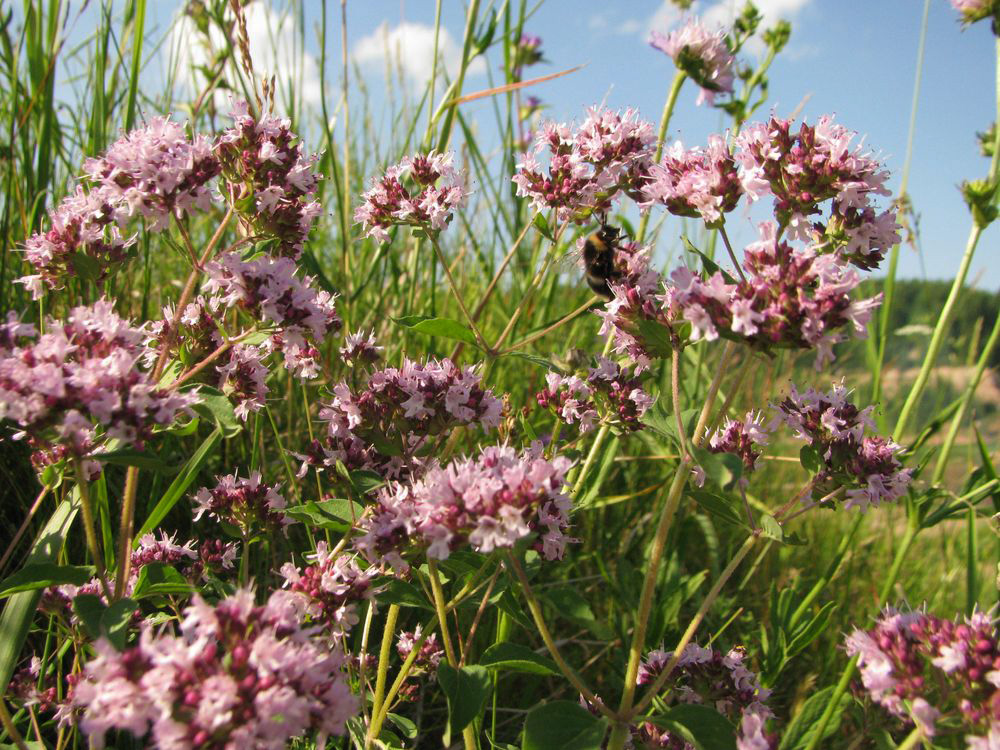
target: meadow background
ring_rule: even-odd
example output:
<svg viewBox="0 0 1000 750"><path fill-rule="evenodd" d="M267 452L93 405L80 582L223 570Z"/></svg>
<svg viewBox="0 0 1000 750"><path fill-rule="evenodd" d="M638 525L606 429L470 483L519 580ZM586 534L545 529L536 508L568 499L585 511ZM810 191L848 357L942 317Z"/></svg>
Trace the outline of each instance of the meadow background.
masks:
<svg viewBox="0 0 1000 750"><path fill-rule="evenodd" d="M464 298L475 303L532 216L509 182L526 128L517 115L529 95L540 98L543 118L580 120L587 105L635 106L654 124L673 76L671 60L645 43L650 29L665 30L685 13L672 3L528 2L252 2L245 7L255 84L238 52L231 12L222 0L91 2L4 0L0 8L0 308L33 319L66 312L74 295L93 300L98 290L82 284L40 304L12 281L27 272L20 250L73 183L84 157L99 154L123 132L160 113L207 133L227 128L230 97L253 99L260 80L272 80L275 112L288 117L308 150L319 152L321 216L299 262L320 287L336 294L345 331L372 330L388 361L452 354L454 341L430 337L393 321L404 316L461 317L438 264L420 242L402 232L385 246L363 237L352 215L372 176L424 145L447 145L470 176L472 195L441 241ZM754 119L795 113L811 123L824 112L863 135L891 169L894 198L905 196L904 243L861 291L891 295L868 340L843 343L830 370L816 374L810 354L783 353L762 363L734 396L734 412L765 405L790 382L825 389L843 377L860 405L874 403L880 428L889 433L914 382L958 268L971 219L958 185L988 172L980 140L996 117L994 40L987 23L963 28L947 2L771 0L758 3L766 26L789 20L791 39L770 66ZM1000 439L1000 347L995 346L1000 297L997 229L987 228L968 270L926 389L898 442L914 448L907 465L928 467L918 480L921 501L943 511L918 532L913 525L915 501L869 513L860 521L847 511L808 513L791 526L804 545L763 544L746 560L707 615L702 637L744 645L772 696L780 727L788 727L814 694L837 683L846 665L842 636L854 626L867 627L884 603L920 605L945 618L995 606L1000 545L989 518L1000 509L995 470ZM563 647L598 692L614 693L628 640L630 608L637 597L672 446L654 433L612 437L591 456L581 445L575 459L593 462L578 491L574 525L582 541L536 581ZM536 336L592 297L577 265L555 264L509 337L526 356L499 357L488 371L489 386L507 394L516 415L544 386L544 360L561 366L602 350L598 316L584 310L553 334ZM296 479L286 448L307 442L316 410L334 384L324 377L306 389L279 371L272 376L270 405L202 462L192 488L243 466L285 483L302 501L316 494L310 478ZM672 530L651 639L671 646L740 541L736 529L693 505L683 508ZM186 261L161 238L143 237L137 257L101 288L122 314L149 321L180 292ZM30 512L40 489L22 443L0 440L0 551L15 543L0 576L14 572L52 508ZM485 719L498 748L518 742L525 712L544 699L577 699L565 681L514 674L500 676L499 701ZM489 341L500 334L547 252L544 235L529 229L478 321ZM893 747L908 734L851 691L823 748ZM750 503L759 508L780 504L803 483L797 445L776 443L768 452L766 479L754 483ZM660 215L648 226L658 268L694 261L681 238L711 250L715 240L696 222ZM523 79L585 66L558 79L457 104L456 97L509 83L511 45L523 32L541 35L544 57ZM721 110L694 106L695 86L682 88L668 136L695 145L732 124ZM792 654L779 636L781 596L816 613L827 604L822 625L803 649ZM447 710L440 695L424 688L413 719L422 738L404 746L436 747ZM510 613L490 610L480 632L541 649L537 635ZM158 458L171 467L183 465L207 432L196 436L167 435L158 445ZM693 354L684 361L683 395L694 404L707 388L708 364ZM100 521L110 541L125 469L110 466ZM254 559L253 578L266 581L286 551L305 543L300 531ZM136 519L146 518L172 478L143 471ZM198 535L188 506L180 502L160 523L183 539ZM742 3L697 3L689 10L724 22ZM749 239L756 216L734 215L733 242ZM934 482L930 476L956 415L954 443ZM45 623L37 621L28 644L47 649ZM192 221L195 243L211 237L211 221ZM634 231L640 216L626 210L610 220ZM84 557L83 538L73 538L63 555L70 560ZM441 57L437 77L430 74L436 33ZM467 452L473 440L463 432L450 449ZM337 373L337 341L322 352ZM402 618L412 626L422 610L403 607ZM750 62L764 50L758 42L743 52ZM654 378L666 386L670 367L663 364ZM585 227L564 241L566 254ZM468 347L457 359L476 361ZM544 429L533 415L522 422Z"/></svg>

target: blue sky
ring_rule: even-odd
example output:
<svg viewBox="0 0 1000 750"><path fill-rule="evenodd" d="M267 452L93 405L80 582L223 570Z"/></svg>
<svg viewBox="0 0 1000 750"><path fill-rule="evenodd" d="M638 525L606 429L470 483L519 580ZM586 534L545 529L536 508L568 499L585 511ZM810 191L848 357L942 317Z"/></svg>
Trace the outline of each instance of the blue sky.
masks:
<svg viewBox="0 0 1000 750"><path fill-rule="evenodd" d="M866 145L881 155L894 175L890 187L897 187L904 159L923 1L919 0L759 0L769 20L784 16L794 24L791 42L771 69L770 99L756 117L789 114L804 101L802 115L813 123L820 114L833 113L839 122L865 136ZM899 270L903 277L950 278L957 267L968 232L969 216L957 188L962 180L985 176L989 163L979 155L975 132L987 129L995 114L995 44L987 23L963 30L947 0L932 0L909 191L919 216L923 257L904 245ZM531 90L546 102L548 116L558 120L578 119L586 106L603 102L612 107L636 106L645 118L657 122L673 71L671 60L645 43L651 28L666 31L679 15L668 3L655 0L548 0L532 15L525 29L542 37L547 62L530 69L537 76L585 63L585 70ZM402 52L402 64L417 91L428 73L427 39L436 4L429 0L347 0L348 48L366 74L376 111L383 97L385 39ZM286 3L276 0L251 21L251 36L265 65L284 71L283 50L271 55L261 48L270 41L286 48L293 44L294 13L281 19ZM695 107L696 88L688 83L681 95L670 133L690 145L704 144L708 135L726 126L716 110ZM969 279L983 289L1000 290L1000 265L996 261L999 229L993 226L984 234ZM302 17L307 58L304 74L315 102L321 94L315 81L316 33L321 2L306 0ZM464 22L464 2L443 0L443 46L446 63L456 56ZM327 72L331 84L339 86L340 36L340 3L327 0L330 15L327 54L337 67ZM467 80L466 92L488 87L487 71L500 68L497 57L476 66ZM700 0L693 10L720 19L738 3L731 0ZM155 3L153 22L165 29L178 3ZM477 111L490 118L486 105L467 105L473 117ZM749 220L739 215L733 221L748 224Z"/></svg>

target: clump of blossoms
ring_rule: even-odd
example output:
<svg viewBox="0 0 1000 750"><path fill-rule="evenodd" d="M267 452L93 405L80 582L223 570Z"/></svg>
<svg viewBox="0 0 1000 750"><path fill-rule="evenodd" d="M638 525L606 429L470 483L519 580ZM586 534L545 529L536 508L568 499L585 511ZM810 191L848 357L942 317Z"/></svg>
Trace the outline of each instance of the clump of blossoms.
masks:
<svg viewBox="0 0 1000 750"><path fill-rule="evenodd" d="M622 193L639 202L655 146L656 136L651 124L639 119L637 110L627 109L622 113L606 109L590 108L582 125L575 130L568 125L546 122L538 129L532 147L522 155L513 178L518 196L527 197L537 211L555 210L557 220L585 223L596 213L605 215ZM538 159L544 150L548 152L548 165L544 168Z"/></svg>
<svg viewBox="0 0 1000 750"><path fill-rule="evenodd" d="M778 239L775 224L767 222L760 226L761 239L745 248L745 278L729 282L720 270L704 279L686 268L678 268L671 275L672 286L671 303L681 307L683 316L692 325L691 338L713 340L721 336L764 350L775 348L818 349L817 368L833 358L832 346L843 338L838 329L850 326L859 337L865 336L872 310L881 302L881 295L861 301L852 301L850 293L861 282L858 273L846 267L834 256L816 254L813 249L797 250Z"/></svg>
<svg viewBox="0 0 1000 750"><path fill-rule="evenodd" d="M242 478L236 475L217 477L217 485L211 489L204 487L198 490L194 497L196 503L194 520L198 521L205 513L218 521L236 526L244 536L249 536L254 530L269 529L281 529L295 521L283 512L287 501L278 491L281 485L272 485L264 482L259 472L252 472L248 478Z"/></svg>
<svg viewBox="0 0 1000 750"><path fill-rule="evenodd" d="M653 399L641 387L639 378L629 373L611 360L601 357L585 379L574 375L565 376L550 372L546 376L546 388L536 394L536 402L543 408L550 409L564 423L570 425L577 424L581 433L589 431L599 418L599 411L606 413L613 422L626 431L642 429L641 418L653 403Z"/></svg>
<svg viewBox="0 0 1000 750"><path fill-rule="evenodd" d="M215 296L209 300L209 307L217 312L222 307L239 306L256 319L275 328L268 341L269 348L283 354L286 369L301 378L314 378L319 372L317 344L327 336L340 330L342 323L336 312L333 295L313 288L310 276L300 279L295 275L298 266L291 258L260 255L245 261L238 253L228 253L205 265L209 279L204 286L206 293Z"/></svg>
<svg viewBox="0 0 1000 750"><path fill-rule="evenodd" d="M431 633L420 646L407 678L398 694L401 700L416 700L420 679L433 679L437 672L438 667L445 653L438 641L436 633ZM422 627L418 624L413 632L404 631L399 634L396 645L397 653L402 660L407 659L422 636Z"/></svg>
<svg viewBox="0 0 1000 750"><path fill-rule="evenodd" d="M520 80L523 72L523 68L543 61L544 57L541 48L542 40L539 36L530 34L522 34L514 48L512 64L512 75L515 80Z"/></svg>
<svg viewBox="0 0 1000 750"><path fill-rule="evenodd" d="M275 254L298 258L315 220L322 213L322 207L314 198L318 179L313 170L317 156L304 154L302 145L290 128L290 120L267 115L257 118L250 114L247 101L234 102L232 114L234 125L217 139L216 153L235 207L254 239L277 239Z"/></svg>
<svg viewBox="0 0 1000 750"><path fill-rule="evenodd" d="M845 508L856 507L863 512L869 507L896 500L907 492L913 470L903 468L896 455L902 447L880 436L864 435L865 430L876 428L870 416L872 408L859 409L849 401L847 388L842 384L835 384L829 393L820 393L812 389L801 394L793 385L788 396L773 408L777 412L776 423L788 426L797 438L806 441L817 467L813 483L813 496L823 497L840 488L846 489Z"/></svg>
<svg viewBox="0 0 1000 750"><path fill-rule="evenodd" d="M717 93L733 93L735 59L731 53L724 31L711 32L698 18L691 18L680 28L667 34L652 31L649 44L672 58L677 68L693 80L700 88L697 104L707 103L711 106Z"/></svg>
<svg viewBox="0 0 1000 750"><path fill-rule="evenodd" d="M68 277L79 275L90 277L99 282L107 278L128 256L134 243L134 239L124 237L115 218L115 210L109 198L100 189L87 192L78 186L76 191L65 197L58 207L49 214L51 229L33 235L27 239L24 249L25 259L37 273L22 277L16 282L24 285L36 300L42 297L46 289L60 289Z"/></svg>
<svg viewBox="0 0 1000 750"><path fill-rule="evenodd" d="M147 126L131 131L113 144L103 156L86 160L84 170L89 181L100 188L102 197L114 206L117 218L122 222L140 216L149 223L149 231L160 231L167 228L171 216L181 217L199 211L206 211L212 207L212 193L207 183L219 173L220 167L210 139L199 134L189 141L182 126L163 117L153 117Z"/></svg>
<svg viewBox="0 0 1000 750"><path fill-rule="evenodd" d="M311 563L300 569L290 562L284 564L280 571L289 590L303 596L307 602L304 610L315 621L321 622L334 634L346 634L358 621L357 602L371 600L375 592L372 586L373 573L362 569L350 554L333 555L325 541L319 541L315 553L305 557Z"/></svg>
<svg viewBox="0 0 1000 750"><path fill-rule="evenodd" d="M738 646L726 653L689 643L685 648L671 674L664 684L665 694L678 703L709 705L739 726L737 750L772 750L777 747L777 736L767 732L764 722L774 714L766 704L770 691L762 687L758 676L745 666L745 651ZM631 739L634 747L647 749L694 750L683 738L660 728L650 721L631 727ZM649 653L640 665L637 676L637 685L653 683L662 674L674 653L656 650Z"/></svg>
<svg viewBox="0 0 1000 750"><path fill-rule="evenodd" d="M952 7L961 14L963 24L967 25L976 22L989 18L995 18L1000 10L997 0L950 0Z"/></svg>
<svg viewBox="0 0 1000 750"><path fill-rule="evenodd" d="M307 465L331 467L339 461L349 468L372 470L386 477L401 478L410 474L423 460L417 455L430 438L459 426L478 424L485 429L495 429L500 423L502 403L490 390L483 387L481 378L472 366L460 368L447 359L418 363L406 359L400 368L388 367L370 374L365 389L354 391L345 382L333 387L333 401L320 410L320 418L328 423L325 441L314 441L304 456L303 473Z"/></svg>
<svg viewBox="0 0 1000 750"><path fill-rule="evenodd" d="M228 361L216 368L219 374L219 388L231 399L237 402L233 413L245 422L251 412L256 412L264 408L269 389L265 382L269 372L262 360L268 355L258 346L240 344L232 347L228 353Z"/></svg>
<svg viewBox="0 0 1000 750"><path fill-rule="evenodd" d="M749 200L754 201L770 193L774 198L774 213L781 230L790 239L809 242L818 251L831 252L864 269L874 268L880 263L886 251L900 241L894 208L879 212L872 202L873 196L888 196L891 192L884 186L890 174L875 157L860 146L850 147L855 134L823 115L814 127L801 123L797 134L791 132L792 121L772 117L769 122L749 124L736 138L736 159L740 164L740 178ZM832 203L826 223L810 220L811 216L822 215L821 203Z"/></svg>
<svg viewBox="0 0 1000 750"><path fill-rule="evenodd" d="M371 189L362 195L362 204L355 210L354 219L363 225L365 235L384 243L389 240L389 227L400 225L409 225L436 233L444 229L450 220L455 209L463 203L468 193L459 172L452 166L453 154L432 152L404 158L399 164L389 167L383 177L374 181Z"/></svg>
<svg viewBox="0 0 1000 750"><path fill-rule="evenodd" d="M645 331L651 328L673 335L672 326L677 313L670 301L670 289L665 292L663 277L649 265L649 248L640 248L633 243L626 243L616 249L614 262L618 277L609 283L613 298L602 308L595 312L603 321L599 333L602 337L612 335L614 351L625 356L635 364L634 372L638 374L651 366L654 357L664 354L658 344L650 340Z"/></svg>
<svg viewBox="0 0 1000 750"><path fill-rule="evenodd" d="M711 436L708 446L712 453L728 453L740 456L746 473L754 472L758 466L763 447L768 446L769 432L761 412L750 410L742 420L733 420L727 417L723 425Z"/></svg>
<svg viewBox="0 0 1000 750"><path fill-rule="evenodd" d="M666 150L660 163L654 164L649 168L649 181L642 189L645 205L660 204L675 215L703 219L709 227L722 224L724 214L732 211L737 205L743 193L736 165L726 140L718 135L711 135L706 149L695 148L687 151L679 140Z"/></svg>
<svg viewBox="0 0 1000 750"><path fill-rule="evenodd" d="M445 559L455 550L469 544L477 552L489 553L495 549L511 547L520 539L532 534L540 535L534 547L548 560L561 559L568 540L570 498L563 492L566 473L572 464L567 458L545 459L541 453L541 446L536 444L530 451L519 453L509 446L488 446L477 457L454 461L445 467L431 469L420 479L411 483L397 483L381 491L372 513L361 522L362 535L355 544L373 561L384 559L397 568L406 568L402 555L413 547L426 551L428 558Z"/></svg>
<svg viewBox="0 0 1000 750"><path fill-rule="evenodd" d="M855 629L846 639L847 654L857 656L862 683L869 696L891 714L917 726L926 737L933 737L941 733L962 732L970 750L992 750L1000 736L1000 643L995 625L985 613L976 613L962 621L945 620L922 612L901 612L888 607L871 630Z"/></svg>
<svg viewBox="0 0 1000 750"><path fill-rule="evenodd" d="M253 592L243 588L212 607L197 595L184 613L179 636L167 631L156 633L147 622L137 643L119 652L104 638L95 642L96 657L88 663L70 698L71 706L83 714L78 722L94 747L103 747L106 731L113 729L129 732L138 739L149 734L149 745L160 750L235 747L280 750L293 738L315 734L317 745L323 747L327 736L344 734L346 720L355 715L359 707L342 670L346 657L315 631L301 627L301 598L284 590L275 591L263 606L255 605Z"/></svg>
<svg viewBox="0 0 1000 750"><path fill-rule="evenodd" d="M139 578L141 570L149 564L160 563L174 567L185 579L192 583L199 581L208 573L217 573L233 569L237 550L236 543L214 539L192 540L183 544L177 543L175 535L168 535L161 530L159 539L150 532L136 540L136 548L131 552L129 574L123 592L124 596L132 596ZM81 585L63 584L48 587L44 590L39 609L47 613L66 617L73 623L79 622L72 605L78 595L95 595L107 604L104 587L96 577ZM140 619L141 613L138 609L133 617L137 623Z"/></svg>
<svg viewBox="0 0 1000 750"><path fill-rule="evenodd" d="M117 316L109 300L100 300L92 305L75 307L65 320L48 319L44 334L38 336L34 328L11 319L0 327L0 419L9 419L22 429L15 437L27 437L32 447L43 451L42 463L65 457L84 458L95 452L108 439L118 440L121 446L141 445L150 437L155 426L169 425L181 413L190 413L190 407L198 402L197 394L180 392L156 386L149 374L139 368L146 331Z"/></svg>
<svg viewBox="0 0 1000 750"><path fill-rule="evenodd" d="M345 336L344 344L339 350L342 360L350 366L369 365L376 363L382 359L383 347L376 344L373 331L366 334L362 331L358 331Z"/></svg>

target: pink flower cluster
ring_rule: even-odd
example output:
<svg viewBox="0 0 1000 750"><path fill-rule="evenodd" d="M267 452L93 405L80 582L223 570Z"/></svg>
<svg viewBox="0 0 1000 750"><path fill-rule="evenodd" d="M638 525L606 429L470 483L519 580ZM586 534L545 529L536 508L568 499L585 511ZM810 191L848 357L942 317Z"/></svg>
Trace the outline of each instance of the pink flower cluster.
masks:
<svg viewBox="0 0 1000 750"><path fill-rule="evenodd" d="M536 134L533 146L523 154L513 178L518 196L527 197L537 211L555 210L558 221L589 222L594 213L603 214L610 210L614 201L623 193L637 201L642 199L641 193L655 145L656 138L652 125L639 119L637 110L628 109L621 113L606 109L590 108L582 125L576 131L566 124L544 123ZM548 165L545 169L539 162L540 153L548 151Z"/></svg>
<svg viewBox="0 0 1000 750"><path fill-rule="evenodd" d="M869 269L877 266L889 248L900 241L894 208L878 213L871 200L874 195L891 195L885 186L890 174L875 157L860 146L850 147L855 133L832 121L831 116L822 116L814 127L801 123L797 135L791 132L792 121L773 118L767 123L755 123L744 128L736 138L736 159L740 164L740 177L748 199L754 201L768 194L773 195L775 216L780 228L790 239L810 242L819 250L834 252L859 267ZM826 223L809 221L809 216L823 214L819 205L831 200L830 215Z"/></svg>
<svg viewBox="0 0 1000 750"><path fill-rule="evenodd" d="M724 424L713 434L709 441L709 450L714 453L730 453L740 457L747 473L753 472L757 467L762 453L761 448L768 444L769 431L763 420L763 415L758 411L750 410L742 420L733 420L727 417Z"/></svg>
<svg viewBox="0 0 1000 750"><path fill-rule="evenodd" d="M196 503L194 520L198 521L205 513L218 521L230 524L238 528L247 537L253 532L266 529L281 529L295 521L282 512L286 506L286 501L278 491L281 485L271 485L263 481L260 472L251 472L249 478L241 478L236 475L217 477L217 484L212 490L204 487L198 490L194 497Z"/></svg>
<svg viewBox="0 0 1000 750"><path fill-rule="evenodd" d="M235 206L254 239L277 239L276 254L298 258L315 221L322 211L321 204L314 199L318 179L314 172L316 156L306 156L295 134L291 132L289 120L271 116L253 117L245 100L233 103L232 117L235 124L218 138L216 152Z"/></svg>
<svg viewBox="0 0 1000 750"><path fill-rule="evenodd" d="M667 336L676 337L673 326L677 313L671 306L668 294L664 297L664 278L649 266L649 247L640 249L633 243L627 243L616 249L614 264L619 277L609 285L614 296L602 309L595 312L603 321L599 333L601 337L613 334L614 350L634 362L636 375L651 366L652 358L662 353L657 344L649 340L647 333L652 329Z"/></svg>
<svg viewBox="0 0 1000 750"><path fill-rule="evenodd" d="M952 7L960 13L964 24L970 24L996 15L1000 9L996 0L950 0Z"/></svg>
<svg viewBox="0 0 1000 750"><path fill-rule="evenodd" d="M430 437L441 434L457 426L479 424L485 429L495 429L500 423L502 403L490 390L483 388L481 379L473 367L460 368L447 359L418 363L406 359L400 368L385 368L371 374L363 391L355 392L344 382L333 388L334 399L320 411L320 418L328 422L326 440L314 442L305 455L302 471L309 465L328 467L342 461L348 468L372 470L386 477L399 478L407 476L423 463L418 453Z"/></svg>
<svg viewBox="0 0 1000 750"><path fill-rule="evenodd" d="M771 691L762 687L758 676L746 667L744 649L737 647L724 654L709 647L701 647L693 643L686 646L665 686L674 700L680 703L707 704L741 726L737 744L738 750L770 750L777 745L777 737L767 734L764 721L774 715L766 703ZM694 750L683 739L650 723L633 728L633 740L642 748L670 748L678 750ZM674 653L656 650L649 653L639 668L637 685L652 683L663 671Z"/></svg>
<svg viewBox="0 0 1000 750"><path fill-rule="evenodd" d="M355 367L364 364L373 364L381 360L383 347L377 345L373 331L366 334L362 331L358 331L345 336L344 344L339 351L342 359L348 366Z"/></svg>
<svg viewBox="0 0 1000 750"><path fill-rule="evenodd" d="M102 190L85 191L78 186L76 191L66 196L57 208L49 214L51 229L33 235L26 240L24 251L26 260L38 273L18 278L17 283L23 284L36 300L42 297L46 288L57 289L62 287L65 278L79 274L102 282L128 255L135 240L123 236L115 215L115 207Z"/></svg>
<svg viewBox="0 0 1000 750"><path fill-rule="evenodd" d="M70 705L83 712L79 723L94 747L103 747L106 731L113 729L128 731L138 739L150 733L149 745L160 750L186 750L231 747L278 750L286 747L290 739L313 733L320 748L328 736L344 734L346 721L357 713L358 703L342 671L346 657L326 639L301 625L302 598L287 591L275 591L263 606L255 605L252 591L242 589L212 607L197 595L184 613L179 636L166 631L157 633L145 623L138 643L119 652L104 638L95 643L96 657L87 664L82 678L73 689Z"/></svg>
<svg viewBox="0 0 1000 750"><path fill-rule="evenodd" d="M369 600L375 595L372 586L373 573L362 569L352 556L346 554L334 555L325 541L319 541L314 554L305 556L312 563L300 569L290 562L284 564L280 571L289 590L303 596L307 601L305 611L315 621L323 623L331 634L341 635L347 633L358 621L357 602Z"/></svg>
<svg viewBox="0 0 1000 750"><path fill-rule="evenodd" d="M161 530L159 540L150 532L137 539L137 548L132 552L130 573L137 580L139 571L146 565L156 562L176 567L188 580L198 580L206 570L228 570L233 569L238 545L234 542L224 542L218 539L203 539L199 541L190 541L182 545L177 543L173 534L169 536Z"/></svg>
<svg viewBox="0 0 1000 750"><path fill-rule="evenodd" d="M436 633L431 633L423 642L412 664L411 670L398 694L402 700L412 701L417 698L420 679L433 679L437 672L438 667L445 653L438 641ZM399 634L396 645L397 653L402 660L407 659L422 636L422 627L418 624L414 631L404 631Z"/></svg>
<svg viewBox="0 0 1000 750"><path fill-rule="evenodd" d="M402 553L414 546L425 550L429 558L446 559L451 552L467 544L477 551L487 553L499 548L511 547L520 539L532 534L541 536L535 546L543 557L550 560L562 558L567 541L570 500L562 491L571 462L561 456L548 461L541 454L540 446L520 455L510 446L488 446L475 458L458 460L443 468L432 468L420 479L411 483L398 483L380 492L373 513L362 521L363 535L355 543L372 561L384 559L397 568L405 569Z"/></svg>
<svg viewBox="0 0 1000 750"><path fill-rule="evenodd" d="M536 64L543 61L543 53L541 49L542 40L538 35L523 34L515 45L513 50L512 71L515 79L520 80L523 72L524 67Z"/></svg>
<svg viewBox="0 0 1000 750"><path fill-rule="evenodd" d="M707 103L711 105L717 93L731 93L733 89L735 60L728 45L725 31L712 32L696 18L691 18L680 28L667 34L652 31L649 43L655 48L664 52L674 60L675 65L696 83L700 88L697 104Z"/></svg>
<svg viewBox="0 0 1000 750"><path fill-rule="evenodd" d="M431 152L427 154L418 154L388 168L382 178L373 181L373 187L362 196L362 204L355 210L354 219L363 225L366 235L380 242L389 241L389 227L408 224L436 234L447 226L455 209L463 203L468 193L460 175L452 165L453 154Z"/></svg>
<svg viewBox="0 0 1000 750"><path fill-rule="evenodd" d="M976 613L962 622L945 620L922 612L901 612L888 608L869 631L855 629L846 639L847 654L856 655L864 688L873 700L893 715L917 725L926 736L933 737L950 726L961 726L969 750L992 750L1000 736L1000 643L994 623L984 613Z"/></svg>
<svg viewBox="0 0 1000 750"><path fill-rule="evenodd" d="M245 261L236 252L220 256L205 267L209 278L204 287L206 292L215 295L208 303L212 310L236 305L247 311L254 318L269 324L275 328L269 340L269 348L282 352L287 370L302 378L315 377L319 372L317 344L330 334L340 330L342 323L335 310L334 297L325 291L317 291L311 284L312 278L299 279L295 274L298 267L292 258L261 255Z"/></svg>
<svg viewBox="0 0 1000 750"><path fill-rule="evenodd" d="M153 117L146 126L130 132L114 143L102 157L86 160L83 168L87 177L98 189L102 198L114 206L116 217L120 222L140 216L150 224L150 231L159 231L167 228L170 217L208 210L212 204L212 195L207 183L219 173L219 163L215 156L211 140L198 134L192 141L187 138L184 127L163 117Z"/></svg>
<svg viewBox="0 0 1000 750"><path fill-rule="evenodd" d="M602 411L624 430L633 431L643 428L640 419L654 401L641 387L639 378L629 373L613 361L601 357L585 379L573 375L565 376L550 372L546 376L546 389L536 394L536 402L543 408L551 409L559 419L569 425L578 424L580 432L587 432L592 428Z"/></svg>
<svg viewBox="0 0 1000 750"><path fill-rule="evenodd" d="M679 140L666 150L660 163L652 165L649 170L648 182L642 189L645 206L658 202L675 215L703 219L710 227L722 223L724 215L736 207L743 192L734 158L725 139L718 135L711 135L706 150L696 148L686 151Z"/></svg>
<svg viewBox="0 0 1000 750"><path fill-rule="evenodd" d="M907 492L913 470L902 468L896 454L901 450L900 446L879 436L865 436L864 431L875 427L870 415L872 407L860 410L848 400L849 392L842 383L835 384L829 393L820 393L812 389L800 394L793 384L788 396L774 407L777 413L776 422L787 425L797 438L807 442L820 466L814 478L814 495L823 496L840 487L846 488L846 508L856 506L863 512L869 507L896 500Z"/></svg>
<svg viewBox="0 0 1000 750"><path fill-rule="evenodd" d="M107 439L118 439L121 445L142 445L156 425L166 425L199 401L196 394L168 390L157 386L139 366L146 332L118 316L109 300L101 300L90 306L75 307L64 321L49 319L44 334L37 336L35 330L10 318L0 329L0 418L10 419L23 429L16 437L27 436L34 447L54 450L57 458L64 454L82 458L94 452Z"/></svg>
<svg viewBox="0 0 1000 750"><path fill-rule="evenodd" d="M228 354L228 361L216 368L219 373L219 388L231 399L236 400L235 415L245 421L251 412L256 412L264 408L269 389L265 382L269 372L262 360L269 354L260 347L241 344L233 347Z"/></svg>
<svg viewBox="0 0 1000 750"><path fill-rule="evenodd" d="M836 330L849 325L859 337L865 337L871 312L880 303L881 295L855 303L849 294L860 282L860 276L830 255L818 255L810 249L797 250L777 239L775 224L765 223L760 226L761 239L746 248L744 265L746 273L745 281L729 283L720 270L704 280L685 267L677 268L672 275L671 303L680 307L692 328L691 339L713 340L721 335L766 350L774 347L818 349L817 369L833 358L832 345L843 338Z"/></svg>

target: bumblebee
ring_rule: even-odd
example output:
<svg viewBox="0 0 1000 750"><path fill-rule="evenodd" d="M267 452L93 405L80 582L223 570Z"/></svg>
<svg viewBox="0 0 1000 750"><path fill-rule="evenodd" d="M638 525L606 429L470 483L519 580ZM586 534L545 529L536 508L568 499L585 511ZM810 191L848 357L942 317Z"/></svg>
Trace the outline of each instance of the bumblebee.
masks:
<svg viewBox="0 0 1000 750"><path fill-rule="evenodd" d="M616 268L615 259L622 233L620 229L602 222L599 228L587 237L583 246L582 255L587 283L595 293L607 299L611 299L613 294L610 288L610 282L616 281L621 278L621 272Z"/></svg>

